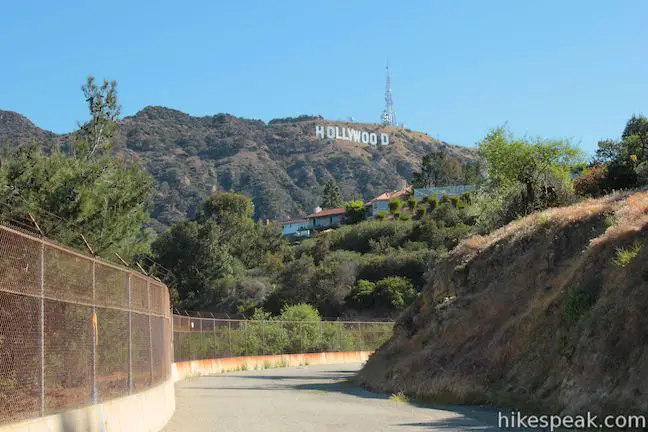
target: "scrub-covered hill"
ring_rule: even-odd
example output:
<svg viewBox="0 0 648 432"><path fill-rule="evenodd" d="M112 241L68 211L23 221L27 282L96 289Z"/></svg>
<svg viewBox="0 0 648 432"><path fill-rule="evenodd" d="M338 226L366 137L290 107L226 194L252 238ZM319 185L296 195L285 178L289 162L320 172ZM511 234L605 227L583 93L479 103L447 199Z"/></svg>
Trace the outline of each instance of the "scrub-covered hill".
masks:
<svg viewBox="0 0 648 432"><path fill-rule="evenodd" d="M373 355L358 377L365 386L382 391L399 392L441 403L485 403L502 406L542 409L555 413L648 413L648 191L607 196L568 207L552 209L520 219L485 237L476 236L462 242L446 257L428 271L428 282L421 295L398 320L393 338Z"/></svg>
<svg viewBox="0 0 648 432"><path fill-rule="evenodd" d="M196 117L165 107L147 107L136 114L122 119L115 140L115 149L140 163L155 179L156 187L152 217L159 228L180 219L194 216L197 206L215 190L244 193L252 197L255 207L255 217L275 219L307 214L320 204L324 185L332 178L336 180L345 199L370 199L384 192L400 188L404 182L411 182L413 171L418 170L423 156L430 151L442 151L463 164L474 159L474 150L441 142L425 134L400 128L358 123L332 122L313 116L279 119L268 122L240 118L225 114ZM39 142L68 141L71 135L56 135L38 128L20 114L0 110L0 145L24 145L34 139ZM354 141L350 130L377 134L377 145L368 145ZM316 127L338 126L337 138L317 137ZM381 145L380 133L388 134L390 145Z"/></svg>

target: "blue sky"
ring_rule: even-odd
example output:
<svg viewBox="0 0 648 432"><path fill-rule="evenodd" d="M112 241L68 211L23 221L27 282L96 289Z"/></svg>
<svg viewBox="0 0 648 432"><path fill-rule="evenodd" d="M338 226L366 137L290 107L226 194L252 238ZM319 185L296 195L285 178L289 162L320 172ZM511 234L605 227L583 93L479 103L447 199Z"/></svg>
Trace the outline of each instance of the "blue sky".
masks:
<svg viewBox="0 0 648 432"><path fill-rule="evenodd" d="M632 113L648 113L648 1L495 1L288 1L78 1L0 1L0 109L19 111L40 126L57 132L69 132L88 115L79 89L88 74L117 80L124 115L131 115L147 105L164 105L195 115L210 115L222 112L262 120L302 114L320 114L332 120L353 117L358 121L377 122L382 109L386 58L390 59L397 117L409 128L419 130L454 144L473 145L491 128L506 123L515 134L570 139L591 154L598 139L618 137Z"/></svg>

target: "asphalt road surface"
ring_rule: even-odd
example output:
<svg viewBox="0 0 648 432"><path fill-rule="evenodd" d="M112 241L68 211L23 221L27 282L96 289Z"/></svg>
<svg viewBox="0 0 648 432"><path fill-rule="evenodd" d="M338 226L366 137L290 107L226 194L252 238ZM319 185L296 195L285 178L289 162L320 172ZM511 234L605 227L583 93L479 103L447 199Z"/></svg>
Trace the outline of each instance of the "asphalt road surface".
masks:
<svg viewBox="0 0 648 432"><path fill-rule="evenodd" d="M388 396L371 393L350 385L347 380L360 368L360 364L343 365L313 366L250 371L189 379L176 384L176 412L163 431L170 432L190 431L261 432L348 431L352 432L405 431L495 431L496 414L476 408L434 408L414 406L408 403L391 400Z"/></svg>

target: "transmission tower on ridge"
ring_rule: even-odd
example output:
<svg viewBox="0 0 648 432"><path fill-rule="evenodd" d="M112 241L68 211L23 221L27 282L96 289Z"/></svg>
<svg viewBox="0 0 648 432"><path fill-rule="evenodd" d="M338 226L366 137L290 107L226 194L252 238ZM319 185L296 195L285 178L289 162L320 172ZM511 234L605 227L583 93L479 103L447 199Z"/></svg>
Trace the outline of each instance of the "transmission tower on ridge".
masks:
<svg viewBox="0 0 648 432"><path fill-rule="evenodd" d="M383 125L395 125L395 117L394 106L392 98L391 78L391 74L389 66L389 61L387 61L386 72L385 102L385 108L382 114L381 120Z"/></svg>

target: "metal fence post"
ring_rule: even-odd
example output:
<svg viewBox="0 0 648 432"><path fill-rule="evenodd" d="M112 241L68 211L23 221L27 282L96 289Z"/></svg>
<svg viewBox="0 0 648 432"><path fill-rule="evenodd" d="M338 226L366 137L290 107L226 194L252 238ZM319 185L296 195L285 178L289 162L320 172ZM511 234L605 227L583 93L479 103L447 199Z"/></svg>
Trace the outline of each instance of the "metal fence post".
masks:
<svg viewBox="0 0 648 432"><path fill-rule="evenodd" d="M358 323L359 341L358 351L362 351L364 346L363 336L362 329L362 323Z"/></svg>
<svg viewBox="0 0 648 432"><path fill-rule="evenodd" d="M188 359L190 360L194 360L193 355L193 346L192 342L193 336L193 322L190 317L187 318L188 322L188 333L186 336L188 339L188 347L189 353Z"/></svg>
<svg viewBox="0 0 648 432"><path fill-rule="evenodd" d="M213 358L216 358L217 356L217 344L216 325L216 320L212 318L213 341Z"/></svg>
<svg viewBox="0 0 648 432"><path fill-rule="evenodd" d="M304 350L303 331L303 324L302 322L298 322L299 330L300 349L300 354L303 354Z"/></svg>
<svg viewBox="0 0 648 432"><path fill-rule="evenodd" d="M96 382L96 351L98 331L98 319L96 313L96 264L94 260L92 260L92 331L92 404L98 404L98 398Z"/></svg>
<svg viewBox="0 0 648 432"><path fill-rule="evenodd" d="M132 287L131 275L130 271L127 275L128 295L128 378L129 394L132 394L133 386L132 358Z"/></svg>
<svg viewBox="0 0 648 432"><path fill-rule="evenodd" d="M40 294L39 334L40 366L40 417L44 416L45 412L45 352L44 337L45 339L44 330L44 320L45 316L44 311L44 300L45 296L44 283L44 271L45 261L44 256L45 246L43 241L41 240L40 260L39 277Z"/></svg>
<svg viewBox="0 0 648 432"><path fill-rule="evenodd" d="M247 321L243 321L244 323L245 347L245 355L247 356L249 355L248 348L248 330Z"/></svg>
<svg viewBox="0 0 648 432"><path fill-rule="evenodd" d="M320 335L320 349L322 352L325 348L326 347L324 338L323 333L323 321L320 321L319 323Z"/></svg>
<svg viewBox="0 0 648 432"><path fill-rule="evenodd" d="M150 282L147 278L147 286L148 306L148 310L147 317L148 315L149 338L149 352L150 374L150 384L153 385L153 357L152 338L152 334L151 311L151 301L150 286Z"/></svg>
<svg viewBox="0 0 648 432"><path fill-rule="evenodd" d="M200 335L199 354L199 359L203 359L204 348L203 337L203 319L199 317L199 323L200 323L199 327Z"/></svg>
<svg viewBox="0 0 648 432"><path fill-rule="evenodd" d="M231 320L228 319L228 332L229 350L229 356L232 357L232 349L231 330Z"/></svg>
<svg viewBox="0 0 648 432"><path fill-rule="evenodd" d="M264 355L265 353L265 320L261 320L261 355Z"/></svg>

